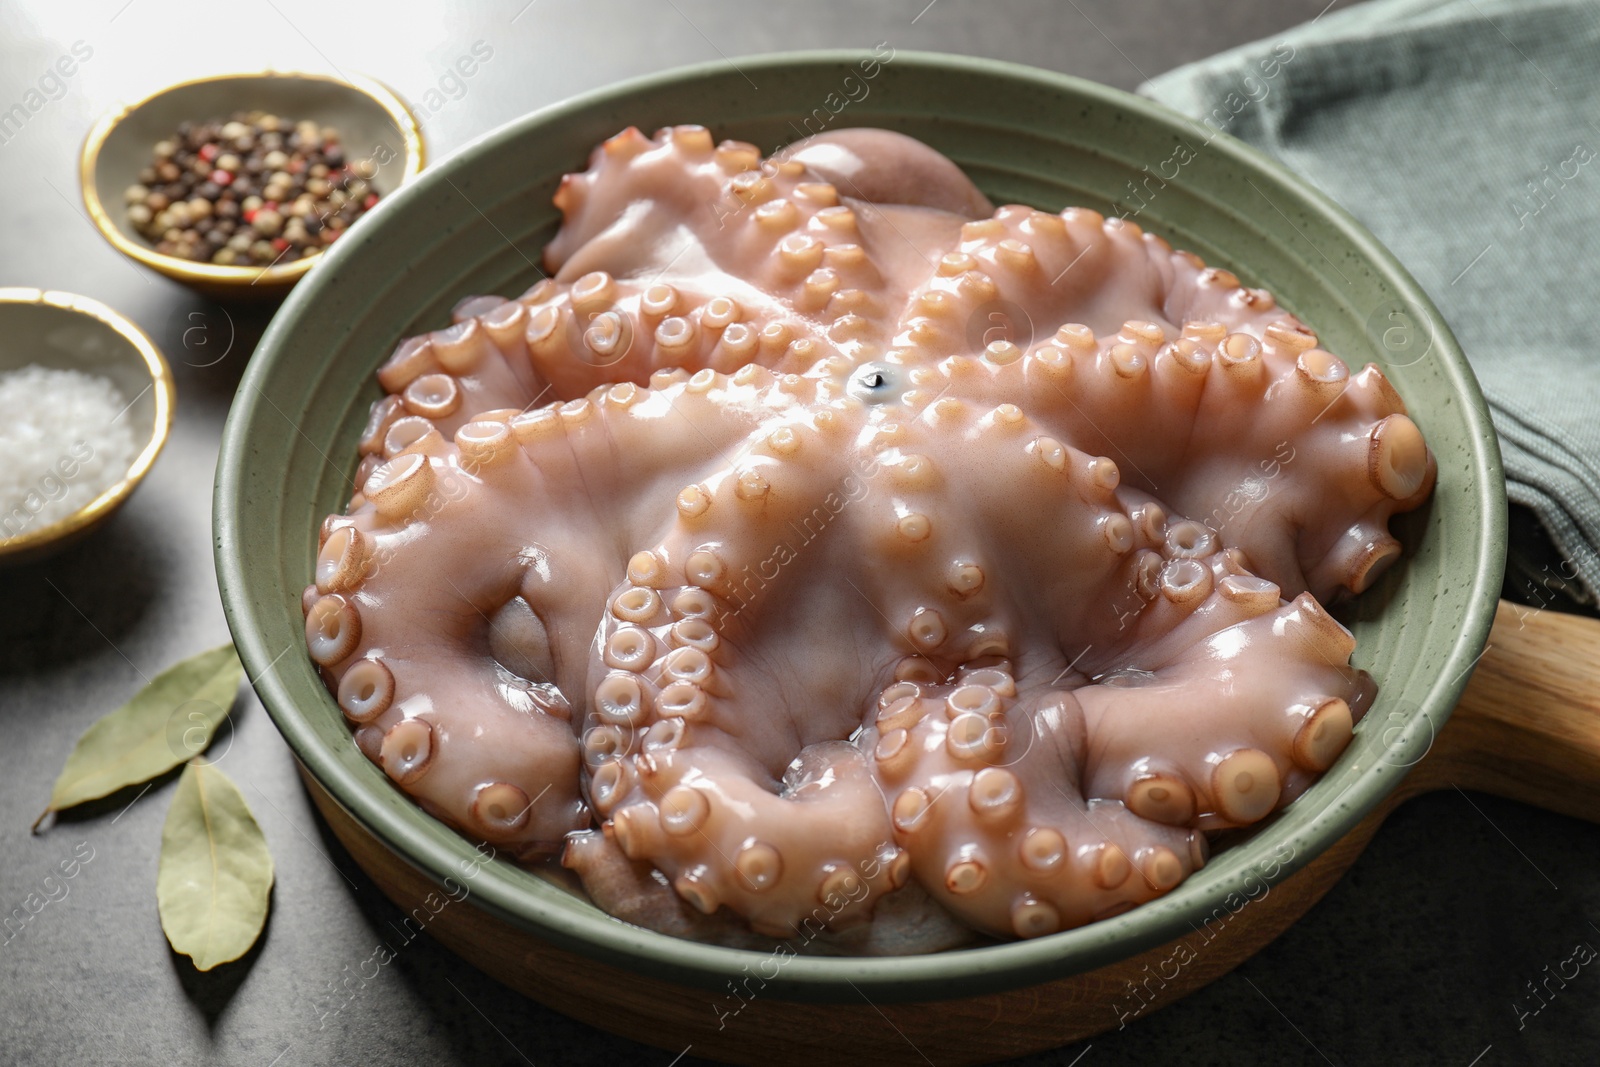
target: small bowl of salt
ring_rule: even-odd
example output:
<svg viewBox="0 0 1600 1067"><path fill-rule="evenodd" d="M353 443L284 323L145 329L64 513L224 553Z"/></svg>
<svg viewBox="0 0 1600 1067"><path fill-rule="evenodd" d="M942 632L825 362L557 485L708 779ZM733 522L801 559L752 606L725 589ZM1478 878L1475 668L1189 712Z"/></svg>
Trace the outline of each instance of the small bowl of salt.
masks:
<svg viewBox="0 0 1600 1067"><path fill-rule="evenodd" d="M130 321L95 300L67 293L26 288L0 288L0 454L7 458L0 466L0 565L37 560L82 537L109 517L128 497L147 472L166 442L174 408L174 390L169 365L149 337Z"/></svg>

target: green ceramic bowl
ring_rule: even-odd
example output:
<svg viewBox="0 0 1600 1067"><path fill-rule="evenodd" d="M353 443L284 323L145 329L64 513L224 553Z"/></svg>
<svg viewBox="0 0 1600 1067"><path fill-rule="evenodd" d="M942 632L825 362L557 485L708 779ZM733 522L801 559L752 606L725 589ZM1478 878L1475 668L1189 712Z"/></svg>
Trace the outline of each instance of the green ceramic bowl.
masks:
<svg viewBox="0 0 1600 1067"><path fill-rule="evenodd" d="M372 373L401 337L447 324L451 305L466 293L520 294L537 276L535 265L558 220L550 201L562 172L582 169L592 146L624 127L696 122L769 151L827 124L885 126L921 138L959 163L995 201L1115 210L1132 182L1177 157L1190 156L1137 217L1141 225L1274 293L1352 365L1379 362L1404 396L1439 460L1433 503L1404 524L1409 555L1356 608L1357 660L1383 687L1348 752L1310 792L1166 896L1113 919L1040 939L921 957L881 959L791 958L764 994L807 1000L924 1000L978 994L1088 971L1185 934L1233 893L1259 892L1263 871L1283 879L1351 829L1422 755L1461 692L1490 627L1505 554L1505 503L1499 456L1487 411L1467 363L1422 290L1382 246L1340 208L1264 156L1147 101L1077 79L1005 63L901 52L866 79L857 53L807 53L710 64L626 83L540 111L482 137L385 200L292 294L259 344L226 426L215 499L218 577L234 638L263 702L304 767L342 806L411 865L438 880L474 855L469 842L422 812L362 756L308 658L296 652L303 639L299 597L311 574L318 521L348 497L366 408L380 393ZM516 866L496 862L478 876L473 897L501 918L569 949L670 981L713 988L763 956L671 938L622 924Z"/></svg>

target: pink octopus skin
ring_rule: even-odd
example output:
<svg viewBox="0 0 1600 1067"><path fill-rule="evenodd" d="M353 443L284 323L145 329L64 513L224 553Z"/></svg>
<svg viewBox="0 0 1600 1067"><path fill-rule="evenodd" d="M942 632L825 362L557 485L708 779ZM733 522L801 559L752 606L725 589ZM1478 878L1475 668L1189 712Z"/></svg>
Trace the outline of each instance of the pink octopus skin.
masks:
<svg viewBox="0 0 1600 1067"><path fill-rule="evenodd" d="M909 893L895 928L848 951L912 951L954 943L945 913L986 936L1033 937L1106 917L1168 892L1207 859L1206 831L1255 824L1301 794L1342 753L1376 689L1349 661L1355 640L1321 605L1366 588L1400 553L1387 521L1431 492L1435 463L1397 394L1373 365L1354 375L1269 295L1118 218L990 205L950 161L898 134L858 129L814 138L773 159L690 126L614 136L556 194L565 225L545 253L551 276L520 298L463 300L450 327L403 343L383 367L351 506L327 521L305 604L308 645L367 755L435 816L528 862L562 850L597 902L630 921L731 943L861 928ZM998 300L1022 311L1037 335L993 340L970 330Z"/></svg>

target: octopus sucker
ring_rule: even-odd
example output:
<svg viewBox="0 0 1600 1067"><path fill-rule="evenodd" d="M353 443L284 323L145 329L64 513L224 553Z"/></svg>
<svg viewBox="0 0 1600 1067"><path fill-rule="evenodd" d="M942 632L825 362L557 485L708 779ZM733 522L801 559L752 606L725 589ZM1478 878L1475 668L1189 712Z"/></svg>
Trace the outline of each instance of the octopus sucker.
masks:
<svg viewBox="0 0 1600 1067"><path fill-rule="evenodd" d="M466 297L439 330L401 341L376 374L383 391L361 432L351 506L323 522L302 603L307 644L362 752L432 815L526 863L564 862L601 909L652 929L749 948L797 937L831 952L927 952L988 938L1041 937L1126 911L1171 890L1210 857L1209 833L1268 820L1336 763L1376 694L1330 604L1363 591L1404 555L1388 521L1428 498L1438 469L1419 426L1377 366L1354 370L1270 294L1130 223L1085 209L992 205L948 158L900 134L860 128L811 137L772 158L696 125L616 134L555 192L563 224L543 255L550 276L517 298Z"/></svg>
<svg viewBox="0 0 1600 1067"><path fill-rule="evenodd" d="M358 661L345 671L339 683L336 695L340 707L351 722L359 724L369 723L387 710L394 696L394 678L379 658L369 657ZM1308 739L1307 750L1312 751L1312 744Z"/></svg>

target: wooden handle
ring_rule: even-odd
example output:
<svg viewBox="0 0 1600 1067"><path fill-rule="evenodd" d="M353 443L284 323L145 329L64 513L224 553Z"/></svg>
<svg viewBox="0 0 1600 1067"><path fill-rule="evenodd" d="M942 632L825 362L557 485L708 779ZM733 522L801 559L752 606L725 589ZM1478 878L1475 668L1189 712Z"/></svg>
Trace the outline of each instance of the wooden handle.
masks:
<svg viewBox="0 0 1600 1067"><path fill-rule="evenodd" d="M1501 600L1484 654L1461 700L1426 759L1417 767L1412 791L1455 787L1480 790L1600 823L1600 620L1512 604Z"/></svg>

